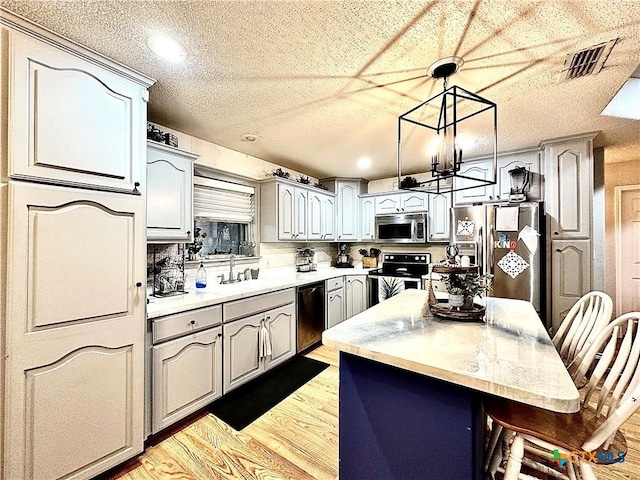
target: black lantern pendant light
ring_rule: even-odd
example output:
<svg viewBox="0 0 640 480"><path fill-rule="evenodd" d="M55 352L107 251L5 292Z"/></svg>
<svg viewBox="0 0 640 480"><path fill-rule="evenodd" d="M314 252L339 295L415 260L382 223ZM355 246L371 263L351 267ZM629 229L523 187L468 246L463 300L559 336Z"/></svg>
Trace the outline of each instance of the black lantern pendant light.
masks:
<svg viewBox="0 0 640 480"><path fill-rule="evenodd" d="M398 184L401 189L425 191L431 193L439 193L470 189L496 183L497 137L497 108L495 103L455 85L447 88L447 79L458 71L464 62L460 57L446 57L433 64L429 69L429 75L436 79L443 79L443 92L438 94L401 115L398 120ZM490 171L486 169L463 168L463 163L473 160L491 159L493 167ZM419 182L411 176L401 180L402 175L428 172L428 179ZM403 160L405 164L405 171L403 174Z"/></svg>

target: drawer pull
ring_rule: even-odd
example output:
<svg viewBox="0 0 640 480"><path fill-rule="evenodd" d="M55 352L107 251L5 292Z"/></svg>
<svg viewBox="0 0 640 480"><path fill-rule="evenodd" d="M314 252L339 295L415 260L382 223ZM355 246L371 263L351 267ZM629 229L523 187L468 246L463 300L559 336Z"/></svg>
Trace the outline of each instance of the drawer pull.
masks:
<svg viewBox="0 0 640 480"><path fill-rule="evenodd" d="M190 325L194 326L196 325L196 321L194 320L192 320L188 323L190 323Z"/></svg>

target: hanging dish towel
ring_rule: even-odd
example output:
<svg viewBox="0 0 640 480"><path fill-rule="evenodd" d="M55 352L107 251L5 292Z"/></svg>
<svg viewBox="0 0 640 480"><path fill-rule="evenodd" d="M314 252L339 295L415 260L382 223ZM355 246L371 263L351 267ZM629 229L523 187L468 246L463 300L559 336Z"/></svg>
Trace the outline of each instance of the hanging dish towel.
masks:
<svg viewBox="0 0 640 480"><path fill-rule="evenodd" d="M405 289L404 281L396 277L379 277L378 286L379 286L378 297L378 301L381 302L401 292Z"/></svg>
<svg viewBox="0 0 640 480"><path fill-rule="evenodd" d="M272 350L270 336L265 322L262 322L260 334L260 340L261 344L260 347L261 357L266 357L272 355Z"/></svg>

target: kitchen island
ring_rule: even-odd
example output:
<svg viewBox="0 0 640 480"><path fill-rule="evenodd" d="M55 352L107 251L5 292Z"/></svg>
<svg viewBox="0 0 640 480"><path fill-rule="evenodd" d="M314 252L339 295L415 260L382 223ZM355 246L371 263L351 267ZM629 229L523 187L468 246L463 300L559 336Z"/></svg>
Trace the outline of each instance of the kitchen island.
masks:
<svg viewBox="0 0 640 480"><path fill-rule="evenodd" d="M407 290L324 332L323 344L340 350L339 433L340 478L359 479L481 479L485 421L482 409L482 395L494 395L559 412L576 412L579 407L579 394L532 305L523 301L497 298L485 298L486 313L484 322L461 322L437 318L427 319L421 313L428 292L420 290Z"/></svg>

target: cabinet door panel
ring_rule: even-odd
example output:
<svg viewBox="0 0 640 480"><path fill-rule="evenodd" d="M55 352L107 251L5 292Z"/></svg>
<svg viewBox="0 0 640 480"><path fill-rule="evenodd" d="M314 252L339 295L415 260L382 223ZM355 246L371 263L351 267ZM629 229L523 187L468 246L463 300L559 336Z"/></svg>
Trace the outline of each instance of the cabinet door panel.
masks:
<svg viewBox="0 0 640 480"><path fill-rule="evenodd" d="M456 189L461 188L467 188L469 189L454 191L454 198L456 205L470 203L490 201L494 199L494 185L479 186L474 188L468 188L478 183L467 179L456 179L454 185ZM492 161L482 160L461 165L460 174L488 181L493 179L493 166Z"/></svg>
<svg viewBox="0 0 640 480"><path fill-rule="evenodd" d="M262 313L224 325L223 329L224 373L223 380L225 393L259 375L263 372L264 366L259 354L259 346L261 322L264 316Z"/></svg>
<svg viewBox="0 0 640 480"><path fill-rule="evenodd" d="M429 223L428 227L429 231L429 242L448 242L450 235L450 206L451 208L450 194L430 194L429 219Z"/></svg>
<svg viewBox="0 0 640 480"><path fill-rule="evenodd" d="M26 370L25 423L32 428L27 429L25 458L26 472L25 478L60 478L78 469L87 470L100 463L101 459L124 449L131 449L132 426L130 393L133 380L130 366L131 356L131 346L114 349L95 347L81 348L48 365ZM100 432L100 442L95 442L95 432Z"/></svg>
<svg viewBox="0 0 640 480"><path fill-rule="evenodd" d="M590 257L591 245L591 240L575 240L563 241L551 241L552 251L552 324L554 331L558 329L562 321L570 309L582 296L590 291L591 279L591 261Z"/></svg>
<svg viewBox="0 0 640 480"><path fill-rule="evenodd" d="M10 107L13 126L9 131L9 140L13 154L10 158L9 173L13 178L36 178L61 183L86 185L131 192L135 189L134 182L141 182L141 161L144 155L144 125L146 118L145 89L105 70L55 48L13 32L10 41L11 58L10 73L12 85Z"/></svg>
<svg viewBox="0 0 640 480"><path fill-rule="evenodd" d="M7 310L7 356L6 371L12 380L6 389L6 451L11 453L5 460L7 478L26 478L63 477L73 472L83 477L90 477L142 451L144 407L144 289L136 288L135 281L143 282L145 273L143 200L132 196L84 191L77 189L11 182L9 189L9 213L13 221L9 233L7 286L12 295Z"/></svg>
<svg viewBox="0 0 640 480"><path fill-rule="evenodd" d="M359 217L358 210L358 193L355 184L340 183L338 189L339 206L338 213L338 240L357 240L358 236L358 221Z"/></svg>
<svg viewBox="0 0 640 480"><path fill-rule="evenodd" d="M361 198L360 204L361 214L361 240L375 240L375 215L374 198L370 197Z"/></svg>
<svg viewBox="0 0 640 480"><path fill-rule="evenodd" d="M323 240L334 240L336 233L336 202L334 197L328 196L323 200Z"/></svg>
<svg viewBox="0 0 640 480"><path fill-rule="evenodd" d="M222 395L222 328L218 327L153 347L153 434L204 406Z"/></svg>
<svg viewBox="0 0 640 480"><path fill-rule="evenodd" d="M294 188L295 201L294 214L295 219L294 240L305 240L307 235L307 191L302 189Z"/></svg>
<svg viewBox="0 0 640 480"><path fill-rule="evenodd" d="M424 212L428 211L428 194L410 193L406 193L401 195L401 212L407 213L408 212Z"/></svg>
<svg viewBox="0 0 640 480"><path fill-rule="evenodd" d="M359 276L355 277L347 277L347 281L346 318L349 318L363 311L367 308L366 276Z"/></svg>
<svg viewBox="0 0 640 480"><path fill-rule="evenodd" d="M322 219L323 211L323 200L319 194L310 192L308 200L308 231L307 238L310 240L317 240L322 239L323 233L323 223Z"/></svg>
<svg viewBox="0 0 640 480"><path fill-rule="evenodd" d="M345 314L345 309L344 288L343 288L330 292L327 297L327 328L331 328L344 320Z"/></svg>
<svg viewBox="0 0 640 480"><path fill-rule="evenodd" d="M593 166L591 140L546 145L545 149L546 173L547 209L550 219L550 231L552 239L566 239L570 238L587 239L591 236L591 205L593 197Z"/></svg>
<svg viewBox="0 0 640 480"><path fill-rule="evenodd" d="M399 213L401 206L401 199L399 194L394 194L392 195L381 195L375 197L375 214L386 214Z"/></svg>
<svg viewBox="0 0 640 480"><path fill-rule="evenodd" d="M148 141L147 156L147 229L148 241L179 242L192 242L193 218L193 160L197 157L182 151Z"/></svg>
<svg viewBox="0 0 640 480"><path fill-rule="evenodd" d="M291 304L265 313L265 322L271 338L272 354L267 357L265 367L267 369L272 368L295 354L296 350L295 313L294 305Z"/></svg>
<svg viewBox="0 0 640 480"><path fill-rule="evenodd" d="M530 186L527 195L528 201L536 201L541 199L540 153L537 149L536 151L520 152L503 156L498 158L498 170L496 192L496 199L508 201L511 189L511 177L509 171L519 167L524 167L530 171Z"/></svg>

